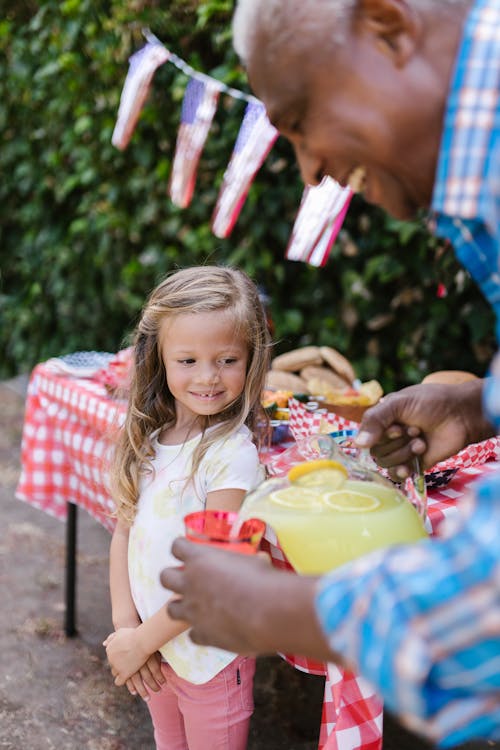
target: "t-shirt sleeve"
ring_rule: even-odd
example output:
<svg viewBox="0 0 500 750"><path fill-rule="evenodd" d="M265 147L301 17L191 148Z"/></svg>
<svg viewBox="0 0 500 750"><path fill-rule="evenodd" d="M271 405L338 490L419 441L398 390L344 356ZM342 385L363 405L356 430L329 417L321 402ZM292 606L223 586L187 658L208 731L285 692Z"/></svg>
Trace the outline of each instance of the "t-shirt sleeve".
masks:
<svg viewBox="0 0 500 750"><path fill-rule="evenodd" d="M249 434L238 432L210 447L203 461L205 471L206 493L223 489L240 489L248 491L257 486L265 477L264 468L260 463L257 449Z"/></svg>

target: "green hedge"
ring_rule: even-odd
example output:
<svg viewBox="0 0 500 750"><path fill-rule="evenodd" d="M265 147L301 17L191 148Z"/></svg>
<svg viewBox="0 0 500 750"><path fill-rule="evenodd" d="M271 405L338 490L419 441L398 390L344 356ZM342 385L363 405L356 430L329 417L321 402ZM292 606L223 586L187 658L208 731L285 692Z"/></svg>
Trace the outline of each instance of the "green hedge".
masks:
<svg viewBox="0 0 500 750"><path fill-rule="evenodd" d="M276 332L276 352L307 343L331 344L347 354L362 379L377 377L387 390L417 381L430 369L463 368L483 374L493 349L493 319L479 292L458 265L450 249L430 238L422 226L394 221L356 198L326 267L320 270L284 260L284 252L303 189L290 147L281 137L257 176L231 237L221 241L212 235L209 223L219 188L241 120L244 103L223 96L201 160L193 203L186 211L175 208L166 194L186 77L169 62L157 71L148 101L128 150L122 153L112 147L111 139L129 55L145 43L140 30L148 25L167 46L197 68L243 90L247 84L230 45L231 2L223 0L157 2L86 0L27 2L9 1L0 21L0 128L4 135L0 152L0 324L1 378L23 371L49 356L85 349L115 351L125 343L147 293L168 269L209 261L238 264L268 290ZM436 296L440 282L449 290L445 298Z"/></svg>

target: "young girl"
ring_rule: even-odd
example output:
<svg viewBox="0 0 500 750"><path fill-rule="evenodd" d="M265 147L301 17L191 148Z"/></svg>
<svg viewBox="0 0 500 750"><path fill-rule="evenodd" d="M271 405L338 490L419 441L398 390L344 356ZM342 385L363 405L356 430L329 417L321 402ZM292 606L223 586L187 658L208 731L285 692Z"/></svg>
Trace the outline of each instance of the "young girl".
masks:
<svg viewBox="0 0 500 750"><path fill-rule="evenodd" d="M118 521L110 547L110 587L114 630L104 642L116 685L126 684L131 693L143 696L152 715L157 750L244 750L253 706L253 677L256 661L217 649L198 646L191 641L185 624L170 620L165 605L169 595L159 582L160 569L176 562L170 552L172 540L184 533L183 516L204 507L232 511L239 509L245 494L264 478L253 437L260 414L260 399L269 362L270 340L264 312L255 285L243 272L227 268L206 266L182 270L167 277L151 294L137 328L134 347L134 371L125 426L120 438L111 475L112 490L116 501Z"/></svg>

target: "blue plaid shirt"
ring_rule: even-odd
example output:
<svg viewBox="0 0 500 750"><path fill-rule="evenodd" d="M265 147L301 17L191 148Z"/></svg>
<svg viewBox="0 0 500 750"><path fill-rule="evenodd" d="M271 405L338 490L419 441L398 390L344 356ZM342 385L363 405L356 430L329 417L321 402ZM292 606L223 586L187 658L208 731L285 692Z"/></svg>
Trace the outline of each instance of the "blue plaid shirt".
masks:
<svg viewBox="0 0 500 750"><path fill-rule="evenodd" d="M464 33L464 37L447 106L432 205L436 223L435 232L451 241L458 257L474 278L493 307L497 318L497 338L499 338L500 302L499 246L500 240L500 2L496 0L481 0L473 5Z"/></svg>
<svg viewBox="0 0 500 750"><path fill-rule="evenodd" d="M332 647L375 685L388 707L410 727L446 748L477 737L500 740L500 475L478 484L476 494L461 506L460 517L446 522L445 538L427 540L409 547L398 547L376 552L334 571L320 581L316 602L318 615ZM497 313L497 336L500 340L500 286L499 259L500 234L500 0L480 0L473 4L467 20L449 96L432 205L437 233L450 239L460 260L475 279Z"/></svg>

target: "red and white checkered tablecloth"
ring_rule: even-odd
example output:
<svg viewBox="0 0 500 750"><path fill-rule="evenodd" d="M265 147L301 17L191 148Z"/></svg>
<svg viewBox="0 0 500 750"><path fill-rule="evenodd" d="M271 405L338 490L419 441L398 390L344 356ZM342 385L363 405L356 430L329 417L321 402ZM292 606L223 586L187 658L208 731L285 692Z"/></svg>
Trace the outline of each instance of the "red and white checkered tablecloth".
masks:
<svg viewBox="0 0 500 750"><path fill-rule="evenodd" d="M116 522L112 517L113 505L105 486L104 461L115 430L125 416L125 403L110 399L104 385L89 379L81 379L57 374L44 364L39 364L33 371L28 385L21 451L21 474L15 496L62 520L66 520L68 500L86 510L111 532Z"/></svg>
<svg viewBox="0 0 500 750"><path fill-rule="evenodd" d="M111 532L114 526L111 502L105 484L105 459L115 431L124 420L126 402L112 399L101 382L59 374L43 362L33 370L28 387L22 445L22 470L15 496L62 520L66 518L68 501L82 507ZM287 661L300 670L325 677L325 690L318 748L326 750L382 750L383 703L365 678L332 664L326 664L301 657L286 655ZM438 529L441 522L455 513L458 504L478 476L497 469L498 464L491 462L459 469L448 484L429 493L428 516L434 532ZM272 531L267 529L265 543L275 566L291 569ZM272 452L263 457L269 461Z"/></svg>

